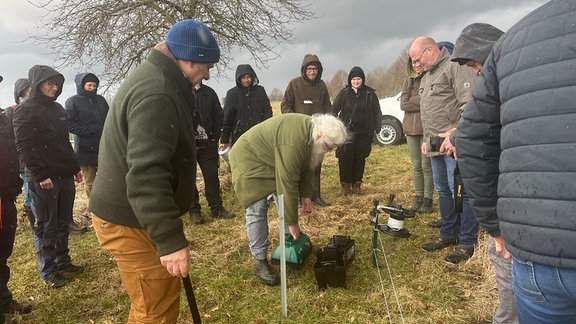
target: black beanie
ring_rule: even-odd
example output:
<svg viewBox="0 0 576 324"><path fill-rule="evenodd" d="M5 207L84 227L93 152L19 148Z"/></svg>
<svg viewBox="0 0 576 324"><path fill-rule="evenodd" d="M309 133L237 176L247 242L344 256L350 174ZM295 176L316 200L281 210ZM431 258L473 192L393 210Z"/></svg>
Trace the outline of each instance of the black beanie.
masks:
<svg viewBox="0 0 576 324"><path fill-rule="evenodd" d="M82 82L82 86L88 82L93 82L99 85L99 80L94 74L90 73L83 78Z"/></svg>

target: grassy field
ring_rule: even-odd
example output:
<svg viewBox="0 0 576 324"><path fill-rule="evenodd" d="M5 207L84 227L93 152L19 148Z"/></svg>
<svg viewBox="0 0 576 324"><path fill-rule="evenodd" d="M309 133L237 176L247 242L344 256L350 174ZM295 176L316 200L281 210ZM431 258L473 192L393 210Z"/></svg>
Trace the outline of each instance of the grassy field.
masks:
<svg viewBox="0 0 576 324"><path fill-rule="evenodd" d="M351 236L356 242L356 257L347 270L347 288L331 288L319 292L314 273L315 255L310 255L300 269L288 269L288 318L282 319L280 288L261 285L253 274L252 259L248 248L243 213L231 189L229 173L222 176L224 206L237 214L233 220L211 220L203 195L202 200L205 224L195 225L184 215L185 230L190 242L192 261L190 273L203 323L476 323L484 319L490 319L498 300L493 270L487 256L487 235L482 232L476 254L467 262L458 266L451 266L444 262L444 256L452 252L452 248L433 253L423 251L420 245L438 236L438 230L427 226L427 222L440 216L435 196L434 213L407 220L405 226L413 235L407 239L395 238L384 234L380 235L386 257L379 255L381 264L386 261L390 268L373 268L371 257L372 230L369 214L374 198L386 203L389 194L396 194L396 202L409 207L413 201L411 168L406 144L391 147L374 146L367 163L363 188L364 194L360 196L340 196L337 161L332 152L325 158L322 177L323 197L333 206L316 209L312 216L301 218L301 226L316 247L324 247L334 234ZM24 216L20 216L17 237L13 255L9 261L13 273L10 285L16 300L31 302L35 308L31 314L12 317L19 323L126 323L129 301L122 287L118 271L111 254L100 249L92 229L88 233L70 236L70 252L73 262L87 266L83 274L69 277L71 281L61 289L50 289L41 280L37 271L31 232ZM269 218L272 249L278 245L278 223L276 210L271 208ZM75 209L77 221L90 224L80 216L85 206L83 186L79 184ZM183 290L181 298L179 323L193 323ZM387 214L381 214L381 222L386 222ZM203 189L201 178L197 185Z"/></svg>

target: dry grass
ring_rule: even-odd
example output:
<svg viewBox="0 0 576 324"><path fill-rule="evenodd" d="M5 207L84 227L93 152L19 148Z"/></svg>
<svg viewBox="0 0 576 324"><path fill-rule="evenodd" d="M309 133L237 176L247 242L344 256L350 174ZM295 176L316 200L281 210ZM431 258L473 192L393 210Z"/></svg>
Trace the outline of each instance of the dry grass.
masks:
<svg viewBox="0 0 576 324"><path fill-rule="evenodd" d="M252 273L252 260L247 244L243 212L231 190L229 175L222 176L224 205L238 216L232 220L213 220L208 215L205 200L201 198L206 224L194 225L184 216L185 228L192 254L191 277L204 323L473 323L490 318L497 304L496 287L493 270L487 256L487 236L483 233L477 250L472 259L460 266L448 266L443 259L451 250L433 253L425 252L419 246L438 235L438 230L426 226L427 222L438 217L438 212L406 220L406 226L413 235L405 240L385 235L380 235L401 309L400 314L386 267L381 269L382 283L371 259L371 242L372 232L369 213L374 198L385 202L390 194L396 194L396 202L409 207L413 199L410 163L405 144L394 147L374 147L367 164L362 196L344 197L339 195L338 170L337 161L332 153L325 159L322 178L323 196L333 206L316 209L312 216L301 218L301 227L311 238L313 245L323 247L334 234L351 236L356 242L356 257L347 270L347 288L330 288L324 291L318 291L313 269L315 258L312 254L299 270L288 270L288 319L281 318L280 288L261 285ZM93 230L84 235L70 235L70 249L74 262L87 265L86 273L71 278L71 283L60 289L48 289L38 277L29 225L21 217L14 254L9 262L14 272L10 284L16 299L31 301L36 310L28 315L15 317L18 323L122 323L126 321L129 303L121 285L118 271L109 253L99 248ZM269 219L272 248L278 245L278 221L275 209L271 208ZM180 323L192 323L184 293L181 300ZM86 202L81 184L78 189L75 214L80 215ZM387 215L381 214L381 222L387 221Z"/></svg>

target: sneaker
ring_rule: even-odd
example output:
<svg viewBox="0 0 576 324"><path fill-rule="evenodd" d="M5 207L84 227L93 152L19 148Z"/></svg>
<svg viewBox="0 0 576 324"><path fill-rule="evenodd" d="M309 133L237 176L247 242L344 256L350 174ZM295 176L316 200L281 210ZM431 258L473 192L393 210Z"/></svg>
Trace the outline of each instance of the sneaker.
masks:
<svg viewBox="0 0 576 324"><path fill-rule="evenodd" d="M59 271L61 272L75 274L79 274L83 273L84 269L84 266L72 265L74 264L70 263L68 264L63 266L59 266Z"/></svg>
<svg viewBox="0 0 576 324"><path fill-rule="evenodd" d="M67 283L67 279L61 274L59 273L54 274L54 275L43 279L50 287L55 288L59 288L63 286Z"/></svg>
<svg viewBox="0 0 576 324"><path fill-rule="evenodd" d="M440 238L435 241L430 242L422 245L423 249L429 252L443 249L452 245L456 245L459 242L455 239L448 239Z"/></svg>
<svg viewBox="0 0 576 324"><path fill-rule="evenodd" d="M231 219L235 217L235 214L228 212L224 207L220 207L219 209L213 211L212 213L212 217L214 218Z"/></svg>
<svg viewBox="0 0 576 324"><path fill-rule="evenodd" d="M200 212L196 211L190 211L189 213L191 220L194 224L203 224L204 222L203 218L201 216Z"/></svg>
<svg viewBox="0 0 576 324"><path fill-rule="evenodd" d="M86 209L82 214L82 216L90 220L92 219L91 214L91 213L87 207Z"/></svg>
<svg viewBox="0 0 576 324"><path fill-rule="evenodd" d="M428 225L429 226L435 228L440 228L441 226L441 221L439 218L438 220L434 220L429 222Z"/></svg>
<svg viewBox="0 0 576 324"><path fill-rule="evenodd" d="M32 305L27 303L19 303L13 300L9 303L4 305L3 308L3 313L6 314L27 314L31 312L32 310Z"/></svg>
<svg viewBox="0 0 576 324"><path fill-rule="evenodd" d="M455 253L449 255L445 257L445 261L450 264L456 265L461 262L464 261L468 260L472 256L474 252L474 248L470 248L458 248Z"/></svg>

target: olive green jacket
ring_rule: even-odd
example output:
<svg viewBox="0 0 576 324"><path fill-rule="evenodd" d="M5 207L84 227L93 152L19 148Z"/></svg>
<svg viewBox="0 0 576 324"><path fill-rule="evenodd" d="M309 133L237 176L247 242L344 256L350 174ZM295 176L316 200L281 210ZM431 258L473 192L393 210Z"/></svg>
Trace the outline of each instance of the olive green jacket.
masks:
<svg viewBox="0 0 576 324"><path fill-rule="evenodd" d="M298 224L298 197L312 197L314 173L310 166L311 153L313 144L311 117L303 114L286 114L273 117L253 127L241 136L232 148L229 155L235 192L242 206L246 208L274 192L279 195L284 194L284 214L286 225Z"/></svg>

